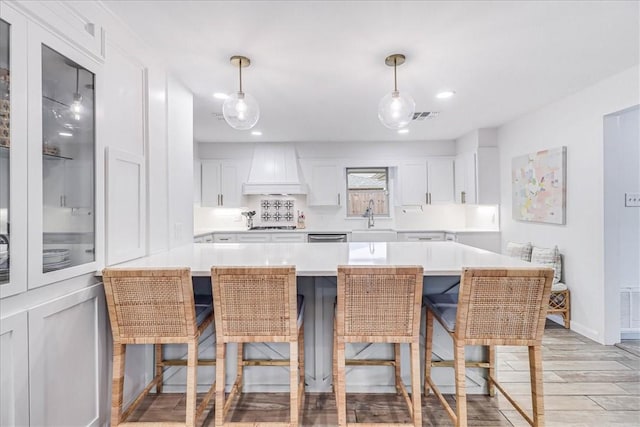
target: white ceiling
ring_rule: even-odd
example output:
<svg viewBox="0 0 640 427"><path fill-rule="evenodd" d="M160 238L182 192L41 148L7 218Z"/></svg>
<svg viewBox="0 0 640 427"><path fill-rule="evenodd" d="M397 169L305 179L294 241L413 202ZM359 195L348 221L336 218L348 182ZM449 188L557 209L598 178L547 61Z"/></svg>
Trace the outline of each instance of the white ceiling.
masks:
<svg viewBox="0 0 640 427"><path fill-rule="evenodd" d="M377 141L454 139L476 128L495 127L640 63L639 1L459 1L406 2L398 1L108 1L104 2L149 45L161 52L178 78L194 92L194 138L201 142L287 141ZM390 53L405 53L408 62L398 68L399 90L409 92L416 101L416 111L440 111L439 118L411 123L409 134L401 135L382 126L377 119L377 101L394 87L392 69L383 63ZM229 57L236 54L248 56L253 63L243 71L244 90L258 99L262 116L254 129L264 132L260 138L232 129L213 113L221 113L222 101L212 98L213 92L236 92L238 83L237 69L230 66ZM435 94L445 88L455 90L458 95L448 100L435 99Z"/></svg>

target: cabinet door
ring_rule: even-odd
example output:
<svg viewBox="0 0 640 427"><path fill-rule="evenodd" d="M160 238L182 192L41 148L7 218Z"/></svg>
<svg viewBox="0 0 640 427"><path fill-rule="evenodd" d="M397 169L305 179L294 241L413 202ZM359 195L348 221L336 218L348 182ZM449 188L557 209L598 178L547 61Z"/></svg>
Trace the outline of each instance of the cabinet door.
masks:
<svg viewBox="0 0 640 427"><path fill-rule="evenodd" d="M202 160L201 165L202 178L201 185L201 206L215 207L220 205L221 183L221 162L217 160Z"/></svg>
<svg viewBox="0 0 640 427"><path fill-rule="evenodd" d="M308 206L340 206L342 202L342 188L347 185L341 185L341 177L340 168L334 163L319 162L319 163L312 162L306 165L309 189L308 202Z"/></svg>
<svg viewBox="0 0 640 427"><path fill-rule="evenodd" d="M456 203L476 203L476 154L472 152L458 154L455 161L455 199Z"/></svg>
<svg viewBox="0 0 640 427"><path fill-rule="evenodd" d="M0 409L0 426L25 426L29 424L29 398L27 385L29 380L28 367L28 325L26 312L20 312L0 320L0 391ZM41 358L45 358L42 353Z"/></svg>
<svg viewBox="0 0 640 427"><path fill-rule="evenodd" d="M400 187L401 203L403 205L420 205L428 203L427 178L427 164L425 160L422 160L413 162L400 164Z"/></svg>
<svg viewBox="0 0 640 427"><path fill-rule="evenodd" d="M271 242L279 242L283 243L290 242L295 242L299 243L307 241L307 237L305 233L273 233L271 237Z"/></svg>
<svg viewBox="0 0 640 427"><path fill-rule="evenodd" d="M427 170L427 178L429 198L430 204L453 203L454 199L454 159L429 159Z"/></svg>
<svg viewBox="0 0 640 427"><path fill-rule="evenodd" d="M262 243L271 241L271 235L267 233L263 233L259 234L253 233L242 233L237 235L237 242L242 243Z"/></svg>
<svg viewBox="0 0 640 427"><path fill-rule="evenodd" d="M222 161L220 168L221 173L220 190L221 197L220 200L220 205L228 208L231 207L241 207L243 202L242 191L242 183L247 180L248 170L248 163L239 161Z"/></svg>
<svg viewBox="0 0 640 427"><path fill-rule="evenodd" d="M0 8L0 213L0 298L26 291L27 285L27 199L28 191L27 154L28 150L27 137L27 22L23 15L15 11L9 3L3 2Z"/></svg>
<svg viewBox="0 0 640 427"><path fill-rule="evenodd" d="M95 176L102 176L97 172L98 158L102 159L102 153L96 151L95 102L100 80L95 77L101 74L101 65L37 25L28 25L27 51L29 66L27 71L28 85L28 150L27 169L29 173L28 187L29 207L27 215L29 222L28 242L29 250L28 260L29 288L37 287L94 271L98 267L96 250L102 247L97 237L102 235L97 226L102 223L102 207L96 194ZM46 172L52 168L62 173L62 179L55 178L55 184L62 195L62 203L49 205L44 193L49 191L51 177ZM74 205L69 206L65 199Z"/></svg>

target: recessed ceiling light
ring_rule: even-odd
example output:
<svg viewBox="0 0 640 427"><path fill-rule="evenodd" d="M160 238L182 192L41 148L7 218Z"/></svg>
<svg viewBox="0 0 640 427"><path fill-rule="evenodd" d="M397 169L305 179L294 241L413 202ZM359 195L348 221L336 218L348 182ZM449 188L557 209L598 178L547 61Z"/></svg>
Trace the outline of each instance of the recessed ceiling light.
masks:
<svg viewBox="0 0 640 427"><path fill-rule="evenodd" d="M405 129L407 128L398 130L398 133L401 134L405 134L409 133L409 129Z"/></svg>
<svg viewBox="0 0 640 427"><path fill-rule="evenodd" d="M439 99L446 99L451 97L455 95L455 92L453 91L443 91L439 93L435 96Z"/></svg>
<svg viewBox="0 0 640 427"><path fill-rule="evenodd" d="M213 94L213 96L214 98L224 100L228 98L228 94L224 93L217 92Z"/></svg>
<svg viewBox="0 0 640 427"><path fill-rule="evenodd" d="M261 136L262 134L262 132L260 131L252 131L251 134L255 136Z"/></svg>
<svg viewBox="0 0 640 427"><path fill-rule="evenodd" d="M59 132L59 136L72 137L73 135L72 133L66 132Z"/></svg>

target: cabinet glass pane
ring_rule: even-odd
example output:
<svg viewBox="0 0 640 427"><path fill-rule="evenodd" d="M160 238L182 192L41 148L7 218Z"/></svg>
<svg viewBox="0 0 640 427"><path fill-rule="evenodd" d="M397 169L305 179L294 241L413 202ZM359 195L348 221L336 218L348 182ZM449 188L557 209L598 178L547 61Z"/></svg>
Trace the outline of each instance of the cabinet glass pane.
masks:
<svg viewBox="0 0 640 427"><path fill-rule="evenodd" d="M95 145L94 92L95 74L43 44L42 49L43 180L43 272L48 272L95 261L95 233L94 156Z"/></svg>
<svg viewBox="0 0 640 427"><path fill-rule="evenodd" d="M10 25L4 21L0 20L0 284L8 283L9 279L9 213L10 169L10 65Z"/></svg>

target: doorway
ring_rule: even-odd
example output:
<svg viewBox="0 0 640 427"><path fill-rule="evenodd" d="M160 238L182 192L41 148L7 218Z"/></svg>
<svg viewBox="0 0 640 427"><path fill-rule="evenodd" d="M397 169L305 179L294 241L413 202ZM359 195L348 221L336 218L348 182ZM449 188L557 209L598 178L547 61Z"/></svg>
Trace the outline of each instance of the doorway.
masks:
<svg viewBox="0 0 640 427"><path fill-rule="evenodd" d="M604 116L604 261L605 283L604 290L605 312L605 343L640 344L640 314L640 228L640 208L634 200L640 198L640 106L636 106Z"/></svg>

